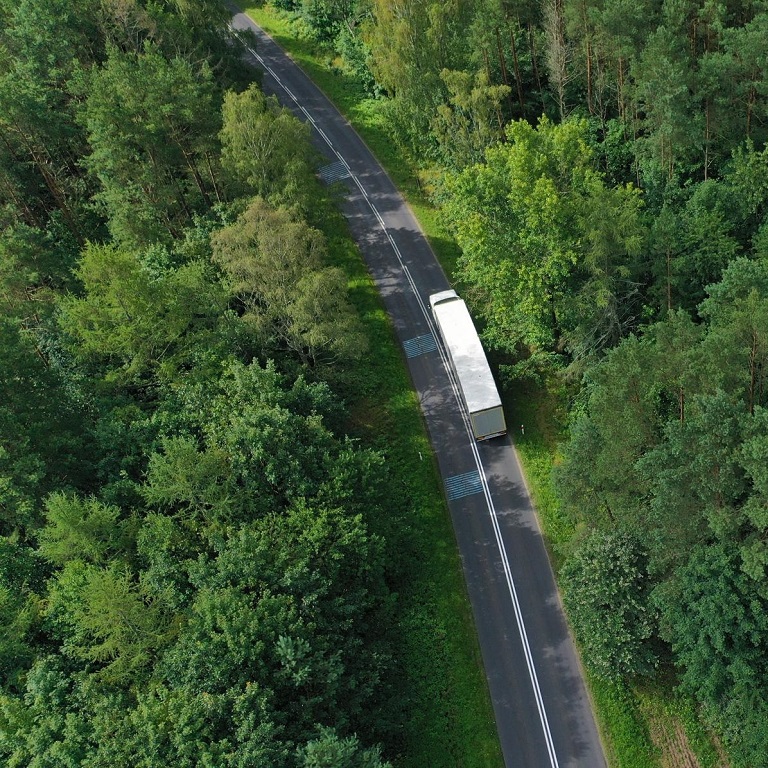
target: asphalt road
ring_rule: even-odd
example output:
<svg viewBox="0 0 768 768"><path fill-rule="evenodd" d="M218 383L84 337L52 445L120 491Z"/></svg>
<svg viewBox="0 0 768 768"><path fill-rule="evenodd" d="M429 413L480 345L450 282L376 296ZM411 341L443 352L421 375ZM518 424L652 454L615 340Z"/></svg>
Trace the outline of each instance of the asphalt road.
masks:
<svg viewBox="0 0 768 768"><path fill-rule="evenodd" d="M266 73L263 87L314 127L313 140L329 162L320 171L325 180L342 180L349 192L341 205L391 318L420 401L443 480L474 615L506 768L603 768L606 764L578 661L566 624L550 565L512 441L508 436L477 444L473 438L429 310L428 295L451 287L408 206L358 135L317 88L274 42L245 15L237 12L232 20L235 29L251 28L258 37L253 59Z"/></svg>

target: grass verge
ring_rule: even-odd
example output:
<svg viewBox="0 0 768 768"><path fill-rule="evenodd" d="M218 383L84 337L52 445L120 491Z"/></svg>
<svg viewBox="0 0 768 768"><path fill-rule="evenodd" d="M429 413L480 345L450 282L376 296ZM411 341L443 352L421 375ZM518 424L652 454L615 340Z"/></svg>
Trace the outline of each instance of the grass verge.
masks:
<svg viewBox="0 0 768 768"><path fill-rule="evenodd" d="M417 515L412 534L431 544L419 556L425 557L410 595L404 595L404 666L410 673L412 719L404 727L402 764L410 766L493 766L502 764L485 682L476 678L480 668L479 651L455 549L452 529L433 464L414 458L431 455L410 384L387 318L356 253L344 266L352 276L353 292L377 350L377 362L365 370L371 400L382 404L381 408L365 408L366 396L361 397L358 417L389 438L385 449L402 477L408 477ZM340 70L332 55L304 37L290 17L267 6L248 8L247 13L279 43L338 107L368 145L408 201L446 272L452 275L459 251L424 193L410 157L386 134L378 102L365 96L355 81ZM709 738L698 723L692 705L661 690L642 690L604 681L586 673L610 766L614 768L651 768L692 764L676 761L674 755L664 754L669 742L658 738L658 730L681 728L700 768L715 768L721 764ZM554 568L558 569L573 533L572 525L561 513L551 485L551 472L561 434L562 415L557 396L543 390L512 387L505 395L505 407Z"/></svg>

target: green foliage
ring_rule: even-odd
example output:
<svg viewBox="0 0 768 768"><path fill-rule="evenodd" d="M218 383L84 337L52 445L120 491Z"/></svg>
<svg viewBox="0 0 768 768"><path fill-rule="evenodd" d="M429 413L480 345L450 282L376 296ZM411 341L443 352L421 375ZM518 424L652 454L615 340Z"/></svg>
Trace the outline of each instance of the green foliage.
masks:
<svg viewBox="0 0 768 768"><path fill-rule="evenodd" d="M371 3L371 16L355 28L369 52L367 63L376 83L374 93L381 91L387 94L384 110L389 131L401 143L414 149L420 165L425 157L460 168L474 161L471 156L494 136L501 137L504 126L511 117L537 120L543 100L541 33L533 25L541 15L541 9L530 3L519 3L514 7L500 0L434 3L429 0L412 0L397 8L382 0ZM450 135L451 125L460 130L455 142ZM476 80L475 88L469 89L462 81ZM464 96L473 90L472 107ZM470 151L470 155L460 156L462 148ZM441 73L452 72L449 81Z"/></svg>
<svg viewBox="0 0 768 768"><path fill-rule="evenodd" d="M690 399L685 422L673 421L667 425L663 441L638 461L640 471L648 480L651 496L647 503L647 538L651 555L651 567L655 572L667 573L675 565L688 560L692 546L707 540L714 532L719 538L730 539L738 534L739 518L738 507L746 489L737 457L738 446L743 438L743 408L721 393L714 396Z"/></svg>
<svg viewBox="0 0 768 768"><path fill-rule="evenodd" d="M593 167L586 139L586 123L575 121L556 126L543 118L536 130L524 121L507 126L509 143L487 150L485 163L447 177L445 209L463 252L458 267L487 323L486 337L498 348L515 354L523 347L561 351L566 344L579 357L589 356L616 341L634 318L625 314L632 309L632 258L639 253L644 235L639 217L640 205L636 191L628 187L608 189Z"/></svg>
<svg viewBox="0 0 768 768"><path fill-rule="evenodd" d="M705 706L709 720L718 726L733 753L736 766L760 765L766 754L765 716L768 709L765 674L766 598L764 585L741 571L737 550L730 544L723 543L694 549L688 563L677 572L674 582L656 592L663 617L662 628L665 637L671 644L681 671L682 682Z"/></svg>
<svg viewBox="0 0 768 768"><path fill-rule="evenodd" d="M4 693L0 694L0 721L4 725L0 730L0 751L9 767L19 768L37 763L41 765L81 765L87 751L84 736L83 719L76 714L68 718L67 709L73 699L73 683L64 670L60 659L52 657L38 659L27 675L24 696L14 696Z"/></svg>
<svg viewBox="0 0 768 768"><path fill-rule="evenodd" d="M376 693L387 646L362 640L371 631L387 606L386 591L380 578L384 563L381 542L368 534L361 518L353 518L340 511L311 508L301 504L281 516L271 516L231 537L209 561L197 560L190 573L197 590L187 622L173 648L166 653L161 667L171 683L195 691L223 692L250 682L270 691L278 701L291 733L297 736L310 731L314 722L356 723L362 707Z"/></svg>
<svg viewBox="0 0 768 768"><path fill-rule="evenodd" d="M200 452L196 441L190 437L169 437L162 441L162 453L155 453L149 458L148 483L143 489L143 494L148 503L159 508L176 507L185 515L204 518L211 514L217 514L226 516L232 501L225 484L230 471L228 454L223 450L215 448Z"/></svg>
<svg viewBox="0 0 768 768"><path fill-rule="evenodd" d="M105 568L87 564L80 560L70 560L49 587L46 614L62 644L62 652L74 658L93 663L106 681L125 684L140 675L152 661L156 651L170 640L173 634L173 627L161 604L148 598L127 567L114 562Z"/></svg>
<svg viewBox="0 0 768 768"><path fill-rule="evenodd" d="M176 510L180 516L212 533L282 509L301 499L314 499L333 506L341 503L349 511L377 508L376 494L381 482L375 477L382 467L378 455L356 450L348 442L336 439L324 423L323 414L333 399L324 385L307 385L301 378L289 389L272 365L264 369L256 363L246 366L232 363L218 380L180 392L186 407L164 427L173 435L180 431L191 437L164 436L161 453L151 455L144 497L161 510Z"/></svg>
<svg viewBox="0 0 768 768"><path fill-rule="evenodd" d="M275 737L278 730L270 719L272 714L263 695L256 686L223 695L193 695L187 690L175 690L159 684L153 684L137 693L135 701L102 699L92 713L93 743L93 759L104 764L137 765L158 768L169 764L191 768L202 765L238 768L253 765L285 765L287 751Z"/></svg>
<svg viewBox="0 0 768 768"><path fill-rule="evenodd" d="M768 559L764 544L768 521L766 514L765 458L768 454L764 378L767 280L765 262L736 259L726 268L720 283L711 285L699 311L705 323L696 327L684 313L671 313L668 320L648 328L642 340L630 336L590 373L586 410L572 428L572 439L558 481L571 513L598 537L611 537L616 524L642 542L648 554L648 568L661 624L661 638L668 642L683 684L705 709L709 721L725 741L738 765L753 765L765 747L762 720L767 684L757 671L766 656L759 640ZM608 623L589 623L584 641L587 654L595 631ZM581 561L579 553L564 568L566 596L571 572ZM582 617L587 602L570 598L572 616ZM637 596L629 593L619 602L631 614ZM590 564L604 563L605 558L595 558ZM622 665L612 658L616 672Z"/></svg>
<svg viewBox="0 0 768 768"><path fill-rule="evenodd" d="M560 492L567 508L576 519L588 519L590 523L602 527L618 522L627 530L634 531L639 539L645 541L648 534L644 529L643 503L648 493L648 479L638 468L637 461L661 442L663 426L669 418L684 417L685 398L700 380L692 370L691 360L701 333L686 314L674 314L666 323L655 326L642 340L631 336L607 354L604 360L590 371L585 394L586 412L577 415L571 430L571 442L558 473Z"/></svg>
<svg viewBox="0 0 768 768"><path fill-rule="evenodd" d="M330 728L321 728L318 738L309 742L300 750L299 765L303 768L390 768L390 763L382 761L378 750L370 749L361 749L358 741L354 736L345 739L339 738Z"/></svg>
<svg viewBox="0 0 768 768"><path fill-rule="evenodd" d="M502 124L526 108L533 123L537 105L557 106L557 81L546 82L544 63L561 43L564 55L563 104L590 118L593 152L614 188L602 180L611 203L630 179L639 186L634 205L606 205L598 194L572 249L580 257L562 282L561 336L547 347L539 341L511 345L515 358L502 361L517 373L530 369L554 349L566 352L567 372L583 379L573 382L573 442L561 468L568 530L629 531L649 549L652 583L667 579L689 559L692 549L722 535L738 542L738 561L754 580L763 579L762 490L764 381L760 260L765 253L763 120L766 98L759 44L765 14L761 6L737 8L672 4L575 2L562 3L561 36L542 32L541 8L487 2L445 6L439 25L426 4L378 5L360 35L370 44L372 70L393 100L358 108L347 91L342 97L350 118L364 118L372 142L382 127L418 149L420 167L435 159L437 112L453 111L439 74L445 66L463 83L482 70L490 86L509 85L511 97L500 103ZM509 222L503 216L506 189L496 176L477 170L467 173L466 236L479 232L485 216L492 223L482 234L495 241L476 262L489 288L476 296L478 313L493 327L491 298L511 296L504 267L518 243L505 237ZM628 688L602 696L622 752L611 756L617 764L647 766L659 760ZM532 296L521 290L500 314L504 321ZM349 81L314 67L331 93ZM451 26L463 10L467 12L462 41L451 40ZM708 307L721 279L725 289L710 318ZM571 164L561 162L555 168L570 182ZM565 209L572 189L563 184L558 188ZM621 245L626 234L641 234L628 249ZM433 179L441 169L427 168L421 179ZM312 68L306 45L296 53ZM512 28L518 61L508 45ZM542 313L544 329L557 327ZM392 170L399 174L404 161L399 157ZM457 148L455 163L468 162ZM372 115L387 117L373 124Z"/></svg>
<svg viewBox="0 0 768 768"><path fill-rule="evenodd" d="M215 168L216 136L220 123L217 95L209 67L205 62L197 69L182 57L167 58L155 47L148 44L142 53L125 53L111 47L106 65L91 72L81 85L86 97L81 114L92 150L86 161L89 171L98 178L102 188L96 197L103 203L112 236L121 244L138 247L179 237L182 229L220 194L218 174Z"/></svg>
<svg viewBox="0 0 768 768"><path fill-rule="evenodd" d="M104 565L120 550L118 517L121 511L115 507L104 505L94 498L83 500L60 493L54 493L46 501L46 526L38 532L39 552L44 558L55 565L63 565L73 560L81 559L95 565Z"/></svg>
<svg viewBox="0 0 768 768"><path fill-rule="evenodd" d="M766 362L768 364L768 260L752 261L742 258L734 261L725 271L721 282L710 287L708 298L701 304L700 313L709 320L710 330L705 346L706 353L713 364L710 370L727 392L732 392L744 402L752 414L757 404L766 405L768 395Z"/></svg>
<svg viewBox="0 0 768 768"><path fill-rule="evenodd" d="M0 1L0 74L4 87L0 165L1 429L0 464L0 612L5 630L0 647L0 760L6 765L321 765L329 754L357 765L386 766L373 744L392 733L391 638L380 627L394 627L391 549L378 531L392 528L403 504L381 455L343 437L345 410L328 386L308 383L297 373L314 365L340 370L365 350L365 336L348 299L347 276L331 262L322 235L302 221L299 210L321 205L305 128L255 91L245 91L238 119L264 118L249 136L256 143L278 128L260 160L279 170L273 179L238 165L251 150L229 146L223 160L220 103L236 69L220 35L226 17L219 3L76 3L69 8L32 1L17 9ZM233 244L230 259L212 263L212 236L246 207L225 204L225 195L255 192L292 208L253 204L251 241L238 243L233 229L217 237ZM46 43L61 15L61 38ZM262 366L253 357L278 359Z"/></svg>
<svg viewBox="0 0 768 768"><path fill-rule="evenodd" d="M566 563L561 572L563 599L575 632L581 644L586 663L598 674L609 679L653 674L657 663L656 655L649 642L655 633L655 616L649 604L649 583L644 554L635 540L623 533L594 532L585 539Z"/></svg>
<svg viewBox="0 0 768 768"><path fill-rule="evenodd" d="M358 400L348 423L362 435L370 421L390 428L414 402L408 394L393 395L386 418L370 405L387 388L369 373L328 375L351 360L368 367L341 273L332 270L313 231L280 205L322 221L304 129L256 91L235 89L219 113L239 49L224 42L227 13L219 2L28 2L0 2L0 291L3 316L0 349L0 510L5 542L0 600L3 624L0 753L8 765L381 765L373 743L387 731L389 650L370 628L389 621L392 553L427 562L408 542L381 457L334 436L344 416L329 389L288 383L274 372L322 362L311 375L342 382ZM765 597L766 448L765 169L765 8L569 1L549 8L499 2L307 2L287 3L316 38L332 44L368 91L392 98L353 104L360 87L338 69L324 83L372 125L366 138L383 147L384 129L428 160L470 170L452 180L465 279L509 370L548 379L554 354L587 386L577 397L572 441L560 473L567 515L557 530L588 529L587 543L628 531L643 544L674 658L738 764L759 765L765 752L760 607ZM463 726L440 704L456 694L450 657L425 662L410 639L395 646L415 669L451 669L435 687L413 686L412 711L435 711L419 738L403 737L413 755L456 740ZM622 749L617 765L651 765L653 755L625 688L597 683ZM407 617L413 636L447 647L454 625L431 612L434 601L459 592L441 561ZM238 244L235 230L211 267L210 234L245 208L221 203L255 194L274 205L259 211L262 233ZM540 105L589 115L591 137L577 120L536 130L514 122L507 145L494 146L512 117L537 121ZM250 670L237 680L193 643L193 637ZM610 619L629 616L646 581L631 580ZM47 566L28 546L36 540L54 568L45 617L40 616ZM58 298L77 283L71 268L84 241L80 295ZM406 431L408 457L389 462L409 468L419 439ZM678 623L673 598L704 620ZM734 610L712 612L706 585ZM296 251L284 261L269 226ZM248 365L253 357L275 357L277 369ZM378 532L400 537L385 557ZM236 579L239 562L252 564L245 588ZM379 309L367 307L369 326L383 326ZM631 574L645 571L618 545ZM398 179L409 161L393 151ZM186 679L182 643L195 665Z"/></svg>
<svg viewBox="0 0 768 768"><path fill-rule="evenodd" d="M106 379L121 382L138 382L173 376L180 366L188 363L193 351L204 339L215 345L216 329L227 319L223 314L226 298L223 288L212 278L210 266L201 261L163 268L156 275L138 252L116 246L90 244L84 251L75 273L85 289L82 297L72 295L59 298L60 326L72 339L72 352L81 360L92 360L101 366Z"/></svg>
<svg viewBox="0 0 768 768"><path fill-rule="evenodd" d="M311 203L313 187L317 184L312 174L312 152L309 142L309 128L298 120L287 108L280 107L275 96L267 97L257 86L252 85L241 94L230 92L225 94L222 113L223 123L220 136L222 145L222 165L236 183L235 191L262 197L275 204L296 205L306 213Z"/></svg>
<svg viewBox="0 0 768 768"><path fill-rule="evenodd" d="M38 595L44 575L40 560L33 549L4 536L0 541L0 620L4 629L0 642L0 682L6 690L14 688L28 666L33 662L35 657L34 636L39 629L41 602Z"/></svg>
<svg viewBox="0 0 768 768"><path fill-rule="evenodd" d="M218 231L212 238L214 260L221 265L229 280L229 290L243 307L245 321L254 328L265 349L271 351L288 349L306 366L330 365L359 358L366 348L359 321L347 299L346 279L342 270L327 266L326 246L322 233L311 227L284 208L274 209L257 197L235 223Z"/></svg>
<svg viewBox="0 0 768 768"><path fill-rule="evenodd" d="M355 29L346 24L341 27L335 41L335 46L344 63L344 68L360 85L366 94L374 97L378 91L378 86L371 71L371 52L369 47L361 37L357 34Z"/></svg>
<svg viewBox="0 0 768 768"><path fill-rule="evenodd" d="M697 185L681 210L675 215L671 206L665 207L654 224L655 244L660 257L656 270L660 272L658 282L663 285L664 298L660 303L668 309L681 308L691 311L704 299L706 287L719 281L725 267L739 255L742 249L735 237L733 222L737 218L733 209L733 192L723 184L710 180Z"/></svg>
<svg viewBox="0 0 768 768"><path fill-rule="evenodd" d="M493 117L499 114L501 101L509 94L509 86L489 86L487 74L481 72L473 76L461 71L450 71L446 69L439 74L448 89L449 103L439 105L432 126L443 162L449 167L460 168L481 162L486 149L503 138L500 119L494 126Z"/></svg>
<svg viewBox="0 0 768 768"><path fill-rule="evenodd" d="M61 215L71 233L80 239L87 220L83 209L91 190L84 188L82 176L77 167L77 159L85 150L84 136L76 126L73 105L66 85L80 66L92 64L99 42L99 33L94 27L94 4L85 0L76 8L65 2L46 3L33 0L10 9L1 34L3 54L0 58L0 123L4 139L0 153L0 202L11 209L20 222L43 230L55 210Z"/></svg>
<svg viewBox="0 0 768 768"><path fill-rule="evenodd" d="M595 699L597 714L604 730L610 734L610 740L606 748L608 760L619 768L649 768L663 765L660 750L653 744L635 695L631 688L624 681L611 681L598 677L590 677L590 688Z"/></svg>
<svg viewBox="0 0 768 768"><path fill-rule="evenodd" d="M82 485L87 481L89 450L85 444L84 410L59 370L51 366L32 335L20 329L17 323L0 317L0 513L0 526L6 535L14 531L25 533L38 522L38 505L43 496L53 488Z"/></svg>
<svg viewBox="0 0 768 768"><path fill-rule="evenodd" d="M72 268L76 254L75 250L61 232L45 231L19 223L5 229L0 236L0 294L2 301L0 310L4 316L17 318L23 327L38 330L47 321L56 291L70 285Z"/></svg>
<svg viewBox="0 0 768 768"><path fill-rule="evenodd" d="M238 45L227 36L227 27L230 17L226 8L216 0L200 0L194 3L183 0L169 0L159 3L152 3L141 0L124 3L113 0L104 6L99 20L107 45L129 53L141 53L148 44L155 46L168 58L176 56L192 62L199 62L205 59L218 66L224 78L229 77L236 67L233 61L239 52Z"/></svg>
<svg viewBox="0 0 768 768"><path fill-rule="evenodd" d="M690 80L693 76L689 50L681 36L668 26L659 26L649 37L637 68L639 80L638 95L646 110L644 125L645 133L638 152L642 162L646 163L645 174L651 178L655 175L670 181L680 172L685 173L696 161L697 140L701 133L701 113L694 109L694 102Z"/></svg>

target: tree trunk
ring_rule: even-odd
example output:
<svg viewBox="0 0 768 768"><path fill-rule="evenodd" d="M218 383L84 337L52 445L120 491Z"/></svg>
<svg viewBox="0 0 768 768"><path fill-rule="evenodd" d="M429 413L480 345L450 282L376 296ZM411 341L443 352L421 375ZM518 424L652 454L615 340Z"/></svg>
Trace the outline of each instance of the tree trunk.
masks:
<svg viewBox="0 0 768 768"><path fill-rule="evenodd" d="M13 185L12 180L7 178L4 174L0 174L0 187L4 188L8 199L10 199L29 225L41 228L42 224L40 220L29 206L24 198L18 195L16 190Z"/></svg>
<svg viewBox="0 0 768 768"><path fill-rule="evenodd" d="M754 415L754 411L757 379L757 367L758 363L757 359L758 341L757 333L753 328L752 335L752 343L750 351L750 377L749 400L749 409L750 415Z"/></svg>
<svg viewBox="0 0 768 768"><path fill-rule="evenodd" d="M84 241L74 216L67 202L64 194L54 174L51 170L48 162L37 147L33 144L30 138L22 135L22 140L29 152L35 165L41 174L49 190L75 238L80 246L84 246ZM43 147L42 152L50 158L50 153Z"/></svg>
<svg viewBox="0 0 768 768"><path fill-rule="evenodd" d="M483 58L487 79L490 84L492 81L490 66L488 52L486 48L483 48Z"/></svg>
<svg viewBox="0 0 768 768"><path fill-rule="evenodd" d="M207 168L217 200L220 204L224 201L218 184L216 180L215 174L212 166L210 154L206 151L205 156L206 164Z"/></svg>
<svg viewBox="0 0 768 768"><path fill-rule="evenodd" d="M705 120L704 155L704 180L708 180L708 170L710 162L711 123L711 101L707 98L705 102Z"/></svg>
<svg viewBox="0 0 768 768"><path fill-rule="evenodd" d="M617 71L617 98L619 117L623 123L625 120L626 107L624 103L624 81L623 58L619 57L617 61L618 70Z"/></svg>
<svg viewBox="0 0 768 768"><path fill-rule="evenodd" d="M511 48L513 56L514 70L518 99L521 111L524 112L524 101L518 57L515 39L514 31L510 26L510 36Z"/></svg>
<svg viewBox="0 0 768 768"><path fill-rule="evenodd" d="M671 313L672 309L671 275L671 249L667 246L666 253L666 260L667 282L666 280L667 305L668 313Z"/></svg>
<svg viewBox="0 0 768 768"><path fill-rule="evenodd" d="M586 69L587 91L587 104L590 114L594 114L594 100L593 89L592 58L593 53L592 51L591 42L587 39L586 48Z"/></svg>
<svg viewBox="0 0 768 768"><path fill-rule="evenodd" d="M535 35L533 26L529 23L528 27L529 33L529 44L534 75L539 93L543 102L542 86L537 61L537 53L535 43Z"/></svg>
<svg viewBox="0 0 768 768"><path fill-rule="evenodd" d="M187 153L183 147L182 149L185 159L200 192L207 207L211 207L211 200L195 161L191 153Z"/></svg>
<svg viewBox="0 0 768 768"><path fill-rule="evenodd" d="M511 93L511 88L509 84L509 79L506 64L506 62L502 47L500 34L498 25L495 30L499 62L503 83L509 88L508 101L509 99L510 111L513 107L513 103Z"/></svg>
<svg viewBox="0 0 768 768"><path fill-rule="evenodd" d="M488 82L490 83L492 82L488 51L484 47L483 51L483 55L486 71ZM500 109L497 103L496 112L497 119L499 126L499 130L503 132L503 117Z"/></svg>
<svg viewBox="0 0 768 768"><path fill-rule="evenodd" d="M565 100L565 90L568 79L568 50L563 29L563 11L562 0L547 0L544 10L544 29L547 40L546 61L550 81L556 93L561 120L565 119L567 112Z"/></svg>
<svg viewBox="0 0 768 768"><path fill-rule="evenodd" d="M590 113L594 115L593 106L592 75L592 50L587 15L586 2L582 1L581 7L582 13L583 30L585 43L586 65L587 107Z"/></svg>

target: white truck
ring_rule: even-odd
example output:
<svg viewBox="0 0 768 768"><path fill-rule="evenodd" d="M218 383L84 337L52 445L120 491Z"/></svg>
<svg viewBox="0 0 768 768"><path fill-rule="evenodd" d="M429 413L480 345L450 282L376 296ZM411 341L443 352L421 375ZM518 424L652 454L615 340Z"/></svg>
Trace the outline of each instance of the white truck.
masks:
<svg viewBox="0 0 768 768"><path fill-rule="evenodd" d="M500 396L475 327L464 301L452 289L431 295L429 300L432 311L460 387L469 416L474 436L478 441L505 434L507 430Z"/></svg>

